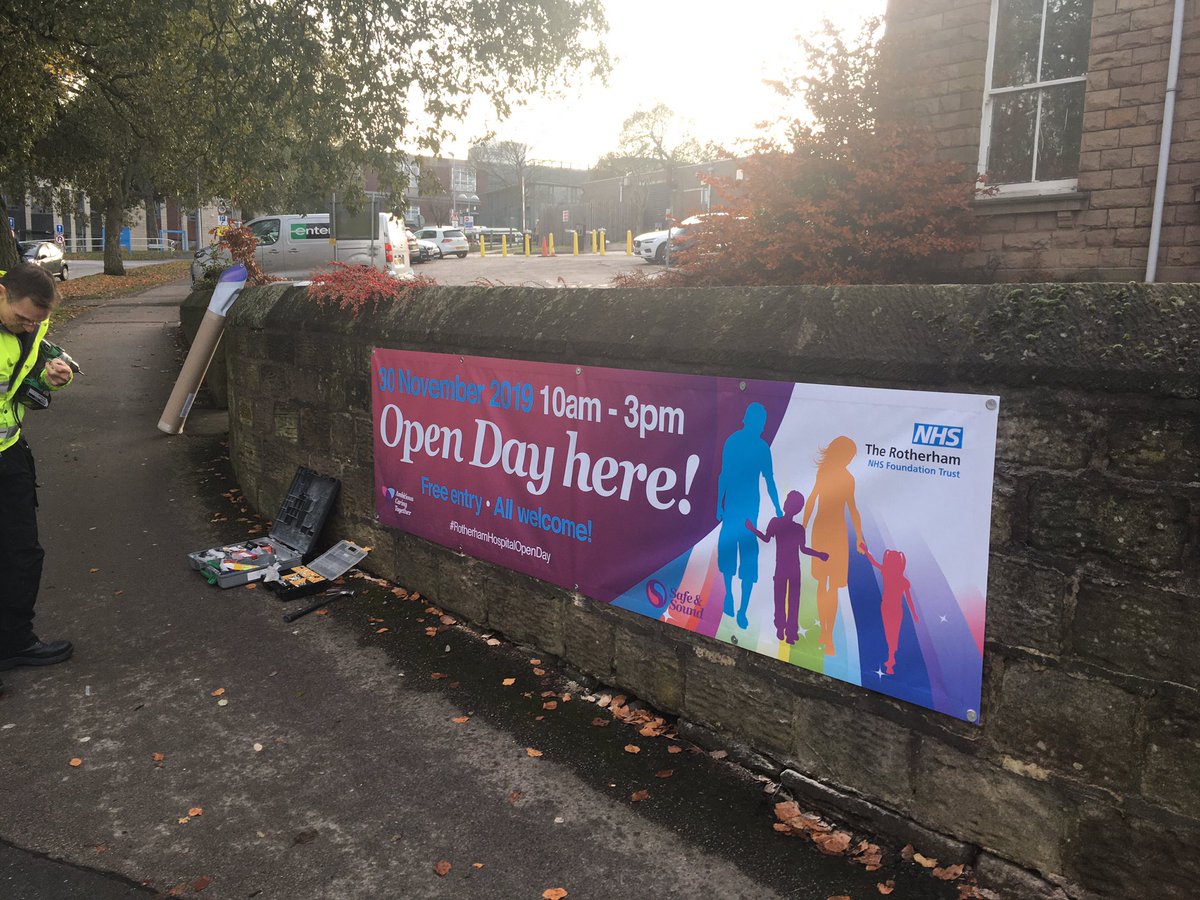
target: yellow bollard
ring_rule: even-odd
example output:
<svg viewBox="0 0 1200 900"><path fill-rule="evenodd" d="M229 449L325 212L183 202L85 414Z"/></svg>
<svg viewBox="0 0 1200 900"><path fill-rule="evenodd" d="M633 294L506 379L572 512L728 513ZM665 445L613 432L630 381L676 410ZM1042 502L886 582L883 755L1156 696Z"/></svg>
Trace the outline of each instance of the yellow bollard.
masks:
<svg viewBox="0 0 1200 900"><path fill-rule="evenodd" d="M626 249L626 255L632 255L633 251L633 236L631 230L627 230Z"/></svg>
<svg viewBox="0 0 1200 900"><path fill-rule="evenodd" d="M572 231L573 239L573 255L578 257L579 253L579 235L578 231Z"/></svg>
<svg viewBox="0 0 1200 900"><path fill-rule="evenodd" d="M593 229L591 232L591 251L593 254L597 253L597 231Z"/></svg>
<svg viewBox="0 0 1200 900"><path fill-rule="evenodd" d="M531 238L529 234L524 234L524 255L528 258L530 255L530 245Z"/></svg>
<svg viewBox="0 0 1200 900"><path fill-rule="evenodd" d="M480 233L480 253L481 257L486 257L486 240L484 235Z"/></svg>
<svg viewBox="0 0 1200 900"><path fill-rule="evenodd" d="M507 235L502 234L501 239L501 253L502 257L508 257L507 246Z"/></svg>
<svg viewBox="0 0 1200 900"><path fill-rule="evenodd" d="M606 255L606 232L602 229L599 233L599 252L601 256Z"/></svg>
<svg viewBox="0 0 1200 900"><path fill-rule="evenodd" d="M549 236L549 244L548 244L550 256L555 256L554 241L554 236L552 232Z"/></svg>

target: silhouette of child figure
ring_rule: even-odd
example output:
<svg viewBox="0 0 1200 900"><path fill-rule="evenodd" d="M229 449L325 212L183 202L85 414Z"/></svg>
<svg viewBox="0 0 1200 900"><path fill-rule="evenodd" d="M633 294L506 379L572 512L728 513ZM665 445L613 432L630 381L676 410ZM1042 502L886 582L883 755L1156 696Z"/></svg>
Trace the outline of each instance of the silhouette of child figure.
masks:
<svg viewBox="0 0 1200 900"><path fill-rule="evenodd" d="M866 555L871 564L882 572L882 597L880 610L888 648L888 658L885 664L886 674L894 674L895 659L903 613L902 599L906 601L914 622L920 622L916 612L910 582L905 574L906 560L905 554L899 550L885 549L882 565L866 550Z"/></svg>
<svg viewBox="0 0 1200 900"><path fill-rule="evenodd" d="M799 491L791 491L785 499L781 516L769 520L765 534L758 531L749 519L745 526L763 542L776 541L776 568L774 578L775 608L775 623L779 640L785 640L791 646L798 638L798 620L801 584L800 553L825 561L829 554L807 547L805 527L794 519L804 508L805 498Z"/></svg>

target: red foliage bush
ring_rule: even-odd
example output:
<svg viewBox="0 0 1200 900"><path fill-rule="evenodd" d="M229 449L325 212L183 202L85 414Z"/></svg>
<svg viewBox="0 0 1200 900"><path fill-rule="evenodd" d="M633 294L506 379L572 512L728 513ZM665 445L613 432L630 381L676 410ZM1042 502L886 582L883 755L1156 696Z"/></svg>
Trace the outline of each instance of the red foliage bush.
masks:
<svg viewBox="0 0 1200 900"><path fill-rule="evenodd" d="M434 280L421 275L409 280L399 280L382 271L371 267L334 262L333 268L314 275L308 290L309 296L322 305L335 304L342 310L347 310L356 315L369 304L375 307L382 303L409 301L423 290L438 283Z"/></svg>
<svg viewBox="0 0 1200 900"><path fill-rule="evenodd" d="M268 275L263 271L256 258L257 239L251 230L244 226L223 226L211 231L217 238L217 246L227 250L235 263L241 263L247 271L247 284L259 285L278 280L276 277Z"/></svg>

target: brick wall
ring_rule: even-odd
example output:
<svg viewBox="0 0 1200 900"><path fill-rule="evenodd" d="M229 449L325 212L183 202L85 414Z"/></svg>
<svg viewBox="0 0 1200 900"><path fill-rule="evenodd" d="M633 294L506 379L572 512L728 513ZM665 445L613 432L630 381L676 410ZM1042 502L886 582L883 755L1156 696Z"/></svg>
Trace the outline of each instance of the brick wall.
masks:
<svg viewBox="0 0 1200 900"><path fill-rule="evenodd" d="M371 570L419 590L438 604L681 716L685 732L701 741L714 732L748 764L770 773L809 803L910 842L945 861L973 863L983 880L1015 897L1055 895L1043 878L1104 897L1192 897L1200 877L1200 664L1195 646L1200 590L1200 287L1025 286L873 287L663 291L438 288L406 307L356 318L315 307L300 288L249 289L232 311L227 328L232 457L242 487L260 511L274 511L298 463L343 479L333 532L372 545ZM592 365L882 387L996 393L1002 397L990 564L982 726L974 726L615 609L375 523L369 361L375 346Z"/></svg>
<svg viewBox="0 0 1200 900"><path fill-rule="evenodd" d="M1032 278L1127 281L1144 278L1150 234L1174 0L1093 0L1093 21L1084 112L1078 196L1053 201L1008 203L994 198L978 203L981 247L961 262L966 267L1007 282ZM944 152L975 170L978 159L990 9L989 0L889 0L885 52L891 108L899 117L931 126ZM1200 278L1200 207L1195 196L1200 180L1200 23L1195 0L1188 0L1157 277L1162 282L1189 282Z"/></svg>

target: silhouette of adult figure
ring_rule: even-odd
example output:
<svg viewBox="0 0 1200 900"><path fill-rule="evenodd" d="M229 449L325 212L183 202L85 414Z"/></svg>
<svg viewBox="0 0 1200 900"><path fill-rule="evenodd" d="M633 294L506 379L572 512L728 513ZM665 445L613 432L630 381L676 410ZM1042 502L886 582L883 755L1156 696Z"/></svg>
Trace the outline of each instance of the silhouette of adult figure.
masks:
<svg viewBox="0 0 1200 900"><path fill-rule="evenodd" d="M757 521L761 497L760 479L765 481L768 493L778 517L783 515L774 478L770 447L761 436L767 421L766 409L761 403L753 402L748 405L743 418L743 427L729 436L723 447L719 477L716 515L721 524L718 540L718 567L724 578L725 593L724 614L734 616L732 581L735 574L741 579L741 601L736 616L739 628L748 628L747 611L751 591L758 578L758 539L747 527L747 521Z"/></svg>
<svg viewBox="0 0 1200 900"><path fill-rule="evenodd" d="M847 436L838 436L820 451L814 487L804 507L802 523L807 529L810 519L814 522L809 533L812 546L828 554L827 560L813 559L811 572L817 583L817 603L821 642L826 656L835 656L833 632L838 610L840 589L848 585L849 537L845 516L848 510L855 537L855 545L861 553L867 551L862 536L861 518L855 502L855 481L847 467L857 453L856 444Z"/></svg>

